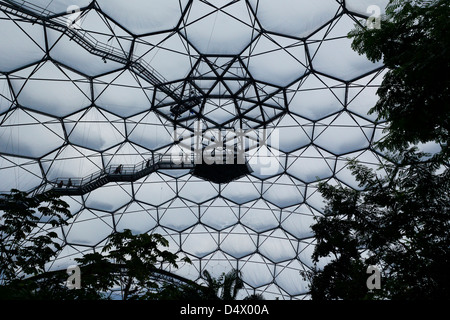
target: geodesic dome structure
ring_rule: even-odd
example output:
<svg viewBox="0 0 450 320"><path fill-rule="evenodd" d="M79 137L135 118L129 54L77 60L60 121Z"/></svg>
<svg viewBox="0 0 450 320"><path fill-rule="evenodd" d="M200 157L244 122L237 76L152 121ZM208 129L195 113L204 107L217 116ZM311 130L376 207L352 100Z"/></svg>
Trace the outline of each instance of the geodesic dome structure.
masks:
<svg viewBox="0 0 450 320"><path fill-rule="evenodd" d="M358 187L346 167L348 157L369 165L379 165L383 156L371 146L382 137L383 124L367 113L377 100L376 91L383 77L383 66L369 61L352 50L347 33L373 13L367 8L385 8L386 0L279 0L214 1L184 0L121 1L117 0L1 0L0 7L0 188L4 194L13 188L25 191L40 192L64 182L63 200L69 202L73 216L68 226L56 230L64 247L48 270L65 268L83 254L102 248L110 232L129 229L137 233L159 233L169 240L171 251L187 256L193 261L172 272L200 282L203 269L216 276L233 268L241 269L245 287L242 294L262 293L266 299L301 299L307 297L307 284L298 273L312 267L311 254L314 248L314 235L309 227L323 211L323 200L317 190L319 181ZM208 167L202 163L168 161L166 156L187 155L197 152L221 159L217 146L244 153L246 171L239 171L234 163ZM114 172L121 164L128 175L114 178ZM66 187L69 178L77 188ZM42 230L53 229L42 222Z"/></svg>

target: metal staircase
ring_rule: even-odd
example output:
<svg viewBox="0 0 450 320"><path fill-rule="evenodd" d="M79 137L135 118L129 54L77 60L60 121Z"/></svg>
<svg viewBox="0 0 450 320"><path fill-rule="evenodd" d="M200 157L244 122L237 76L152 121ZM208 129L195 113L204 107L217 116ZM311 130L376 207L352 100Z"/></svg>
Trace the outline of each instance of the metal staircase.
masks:
<svg viewBox="0 0 450 320"><path fill-rule="evenodd" d="M49 182L46 186L43 186L44 190L40 188L35 190L34 193L51 190L61 195L84 195L111 182L134 182L160 169L194 169L195 164L192 162L176 164L170 155L155 155L154 157L135 165L114 165L108 166L104 169L83 178L58 178Z"/></svg>
<svg viewBox="0 0 450 320"><path fill-rule="evenodd" d="M169 83L165 78L146 62L142 59L132 55L129 57L123 52L112 46L102 43L97 40L88 32L84 30L70 27L67 19L27 1L19 0L0 0L0 10L7 13L20 17L27 21L44 25L49 28L59 31L66 35L90 53L97 56L129 66L131 70L138 74L150 83L175 101L176 105L171 108L172 115L177 116L201 103L201 97L193 96L186 97L181 94L181 88Z"/></svg>

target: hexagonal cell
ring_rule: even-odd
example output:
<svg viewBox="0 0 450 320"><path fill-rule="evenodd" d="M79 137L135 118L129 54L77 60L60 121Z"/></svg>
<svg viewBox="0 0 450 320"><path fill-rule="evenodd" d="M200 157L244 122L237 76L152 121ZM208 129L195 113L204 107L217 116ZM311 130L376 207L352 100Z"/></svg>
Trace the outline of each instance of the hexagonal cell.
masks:
<svg viewBox="0 0 450 320"><path fill-rule="evenodd" d="M162 236L168 241L169 245L166 249L170 252L174 253L178 253L179 252L181 248L180 237L180 233L176 231L159 226L158 226L149 232L149 234L158 234Z"/></svg>
<svg viewBox="0 0 450 320"><path fill-rule="evenodd" d="M348 166L349 159L355 160L362 164L366 167L376 170L384 163L387 162L381 156L369 150L357 152L348 155L344 158L338 159L336 167L336 178L352 188L358 190L362 190L363 188L359 186L359 184L349 169ZM378 170L377 172L380 178L387 173L383 170Z"/></svg>
<svg viewBox="0 0 450 320"><path fill-rule="evenodd" d="M376 104L379 98L377 94L378 89L381 84L383 78L387 71L382 71L368 76L350 84L348 90L348 101L347 110L351 112L372 122L376 122L378 115L375 113L369 115L369 110L373 108Z"/></svg>
<svg viewBox="0 0 450 320"><path fill-rule="evenodd" d="M90 99L91 93L89 80L69 70L55 64L49 61L41 64L24 69L15 73L11 79L11 84L14 91L18 96L18 101L21 105L55 116L62 117L82 109L90 105Z"/></svg>
<svg viewBox="0 0 450 320"><path fill-rule="evenodd" d="M274 265L269 261L260 255L259 254L255 254L246 259L241 261L242 266L240 270L241 270L242 274L242 278L246 283L255 288L261 287L261 286L269 284L273 281L274 277Z"/></svg>
<svg viewBox="0 0 450 320"><path fill-rule="evenodd" d="M240 222L246 226L257 232L263 232L275 228L279 226L280 216L280 211L279 209L260 199L260 200L241 206L241 217Z"/></svg>
<svg viewBox="0 0 450 320"><path fill-rule="evenodd" d="M299 261L292 261L294 262L283 264L278 264L275 269L276 276L275 280L278 285L292 296L302 295L308 293L308 282L303 279L299 272L303 267Z"/></svg>
<svg viewBox="0 0 450 320"><path fill-rule="evenodd" d="M130 140L151 150L156 150L174 143L174 139L173 126L160 116L153 112L149 112L149 113L131 118L127 121L127 131L128 131Z"/></svg>
<svg viewBox="0 0 450 320"><path fill-rule="evenodd" d="M236 203L241 204L254 200L258 199L260 196L261 185L261 181L252 177L248 176L232 182L226 185L221 191L221 196L230 200Z"/></svg>
<svg viewBox="0 0 450 320"><path fill-rule="evenodd" d="M281 208L283 208L302 203L305 197L305 185L301 182L293 178L286 175L283 175L264 181L263 186L263 198Z"/></svg>
<svg viewBox="0 0 450 320"><path fill-rule="evenodd" d="M306 0L288 0L268 1L250 0L249 2L259 21L265 30L294 37L306 37L330 20L336 15L340 7L336 1L330 0L324 0L317 2L313 2Z"/></svg>
<svg viewBox="0 0 450 320"><path fill-rule="evenodd" d="M172 29L177 25L188 2L187 0L152 0L154 1L137 0L131 5L119 0L98 0L97 2L103 11L133 34L138 35Z"/></svg>
<svg viewBox="0 0 450 320"><path fill-rule="evenodd" d="M151 205L158 206L176 197L176 183L167 181L161 176L157 174L151 174L151 175L134 183L135 191L135 198L140 201L151 204Z"/></svg>
<svg viewBox="0 0 450 320"><path fill-rule="evenodd" d="M248 157L247 161L252 171L251 175L257 178L261 179L273 177L283 173L285 168L286 155L278 150L277 147L272 148L271 146L263 145L255 149L248 151Z"/></svg>
<svg viewBox="0 0 450 320"><path fill-rule="evenodd" d="M94 246L102 241L113 231L113 227L111 214L90 210L84 210L74 217L68 226L63 226L64 233L66 234L67 242L73 244Z"/></svg>
<svg viewBox="0 0 450 320"><path fill-rule="evenodd" d="M257 234L239 225L233 227L229 229L223 230L220 234L221 238L220 249L232 256L236 258L241 258L255 252L257 248Z"/></svg>
<svg viewBox="0 0 450 320"><path fill-rule="evenodd" d="M181 235L181 239L182 247L183 251L196 257L202 258L218 249L219 245L218 237L218 233L210 229L203 226L195 226L194 228L187 230Z"/></svg>
<svg viewBox="0 0 450 320"><path fill-rule="evenodd" d="M238 54L244 50L250 43L255 36L255 33L251 26L254 24L254 18L247 9L245 2L239 1L233 3L219 4L220 8L216 7L217 3L211 3L196 1L193 4L185 22L186 26L182 31L199 51L204 54L228 55L233 54Z"/></svg>
<svg viewBox="0 0 450 320"><path fill-rule="evenodd" d="M291 86L287 93L290 111L304 118L312 120L318 120L344 109L345 102L346 86L342 83L323 76L312 74L300 81L300 82Z"/></svg>
<svg viewBox="0 0 450 320"><path fill-rule="evenodd" d="M253 78L257 80L275 85L285 86L302 77L308 70L308 63L306 56L305 48L303 42L295 41L291 39L275 36L270 36L262 35L251 45L245 55L249 58L243 59L248 65L248 69Z"/></svg>
<svg viewBox="0 0 450 320"><path fill-rule="evenodd" d="M327 178L333 175L336 157L329 153L314 146L311 146L290 154L288 158L287 168L286 172L292 175L298 179L307 183Z"/></svg>
<svg viewBox="0 0 450 320"><path fill-rule="evenodd" d="M201 179L192 176L187 180L183 179L179 180L179 196L187 199L196 203L201 203L211 199L217 196L219 192L218 185L212 183L208 181L205 181Z"/></svg>
<svg viewBox="0 0 450 320"><path fill-rule="evenodd" d="M41 27L37 28L32 26L31 23L10 20L3 12L0 12L0 39L0 43L5 44L0 47L0 55L2 58L0 61L0 72L9 72L23 67L41 60L45 54L45 42L44 29Z"/></svg>
<svg viewBox="0 0 450 320"><path fill-rule="evenodd" d="M314 236L311 226L315 223L314 217L319 214L319 213L305 204L304 204L299 207L295 207L291 210L283 210L281 217L281 227L295 237L299 239L309 238Z"/></svg>
<svg viewBox="0 0 450 320"><path fill-rule="evenodd" d="M74 147L69 145L43 158L41 161L42 166L46 174L46 178L50 181L59 178L82 178L87 176L102 169L103 166L100 154L90 151L90 150L78 147Z"/></svg>
<svg viewBox="0 0 450 320"><path fill-rule="evenodd" d="M105 111L98 110L97 108L93 108L68 117L64 119L65 128L69 138L69 141L75 144L91 149L102 151L122 142L125 140L125 126L123 120Z"/></svg>
<svg viewBox="0 0 450 320"><path fill-rule="evenodd" d="M218 198L210 202L202 204L204 205L200 209L200 222L214 229L218 230L222 230L235 224L238 222L239 211L238 207L232 207L232 204L227 202L220 198Z"/></svg>
<svg viewBox="0 0 450 320"><path fill-rule="evenodd" d="M306 188L306 193L305 200L306 204L310 206L320 213L323 213L325 208L325 200L321 193L318 191L318 187L319 183L317 182L315 183L310 183ZM327 181L327 184L334 185L338 185L339 183L336 179L331 179Z"/></svg>
<svg viewBox="0 0 450 320"><path fill-rule="evenodd" d="M273 123L274 127L272 134L278 135L278 142L279 143L275 144L277 138L272 138L272 147L278 146L276 148L284 152L290 152L305 146L310 143L313 135L313 130L314 126L312 122L297 116L293 115L287 115Z"/></svg>
<svg viewBox="0 0 450 320"><path fill-rule="evenodd" d="M264 256L274 262L279 262L289 260L295 258L298 244L281 229L277 229L260 235L259 248L259 252Z"/></svg>
<svg viewBox="0 0 450 320"><path fill-rule="evenodd" d="M371 71L373 71L382 66L382 62L373 63L364 56L360 55L351 48L352 39L347 38L347 35L354 27L355 22L348 15L343 15L337 22L333 21L330 25L326 26L307 41L310 54L312 58L312 68L325 74L342 80L347 81L360 77Z"/></svg>
<svg viewBox="0 0 450 320"><path fill-rule="evenodd" d="M134 49L134 55L147 66L150 66L150 71L154 73L154 76L158 78L161 83L165 83L169 81L173 81L185 78L191 71L196 59L194 55L196 51L184 37L177 33L170 32L140 38L136 41ZM168 88L173 91L179 86L175 85Z"/></svg>
<svg viewBox="0 0 450 320"><path fill-rule="evenodd" d="M178 231L182 231L190 227L191 227L199 222L198 212L198 208L195 204L185 201L178 199L176 199L170 203L168 207L164 206L159 209L159 222L161 226L169 228Z"/></svg>
<svg viewBox="0 0 450 320"><path fill-rule="evenodd" d="M23 191L28 191L39 184L42 180L42 174L37 161L23 158L2 156L0 158L0 176L2 177L0 180L0 192L7 192L14 188L15 189Z"/></svg>
<svg viewBox="0 0 450 320"><path fill-rule="evenodd" d="M363 119L356 116L351 116L345 112L337 116L332 116L321 121L315 125L315 132L314 143L324 149L336 155L340 155L367 148L371 141L375 126L371 123Z"/></svg>
<svg viewBox="0 0 450 320"><path fill-rule="evenodd" d="M102 187L91 192L85 196L85 204L87 208L113 212L122 207L128 203L132 200L132 195L131 184L127 183L109 183Z"/></svg>
<svg viewBox="0 0 450 320"><path fill-rule="evenodd" d="M298 256L301 262L305 265L311 268L314 268L315 263L312 258L315 249L316 241L315 239L311 239L307 241L300 241L299 246L299 254ZM331 259L321 257L317 263L317 267L319 268L323 268L325 266L326 262L331 262Z"/></svg>
<svg viewBox="0 0 450 320"><path fill-rule="evenodd" d="M0 152L8 154L17 155L33 158L37 158L43 156L48 153L63 145L64 141L64 133L61 124L59 120L36 113L19 109L14 109L6 114L0 128Z"/></svg>
<svg viewBox="0 0 450 320"><path fill-rule="evenodd" d="M152 104L151 102L153 98L153 86L142 79L137 77L129 71L121 71L96 78L93 82L94 95L95 99L94 101L96 105L120 116L127 117L137 114L150 109Z"/></svg>
<svg viewBox="0 0 450 320"><path fill-rule="evenodd" d="M158 219L157 214L157 209L153 207L135 202L130 204L130 205L123 209L118 211L114 214L114 220L116 224L116 230L120 232L126 229L130 229L134 233L142 233L147 232L155 227L156 227Z"/></svg>

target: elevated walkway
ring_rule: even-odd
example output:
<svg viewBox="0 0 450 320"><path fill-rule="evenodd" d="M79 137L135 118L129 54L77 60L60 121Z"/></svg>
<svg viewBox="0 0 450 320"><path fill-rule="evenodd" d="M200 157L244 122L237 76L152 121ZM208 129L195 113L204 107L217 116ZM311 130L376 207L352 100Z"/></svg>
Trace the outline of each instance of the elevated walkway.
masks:
<svg viewBox="0 0 450 320"><path fill-rule="evenodd" d="M58 178L50 182L51 190L61 195L84 195L111 182L134 182L160 169L193 169L196 165L193 163L182 163L178 164L174 163L170 155L157 155L155 157L142 162L136 165L116 165L108 166L104 169L83 178ZM46 189L49 189L47 185ZM38 189L36 192L40 192Z"/></svg>

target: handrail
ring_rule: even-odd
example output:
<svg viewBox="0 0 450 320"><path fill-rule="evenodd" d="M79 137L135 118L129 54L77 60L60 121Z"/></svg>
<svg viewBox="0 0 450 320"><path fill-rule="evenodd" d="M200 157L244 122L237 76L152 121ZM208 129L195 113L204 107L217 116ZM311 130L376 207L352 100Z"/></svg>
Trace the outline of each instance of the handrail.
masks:
<svg viewBox="0 0 450 320"><path fill-rule="evenodd" d="M82 195L101 187L109 182L128 181L135 181L159 169L194 169L197 164L195 159L198 155L195 153L184 153L175 157L171 154L157 154L148 159L133 165L110 165L98 171L84 177L57 178L42 184L37 187L30 190L27 194L35 195L52 190L60 194L73 195ZM232 154L222 153L224 163L227 163L228 157ZM0 193L9 193L7 192L0 192Z"/></svg>

